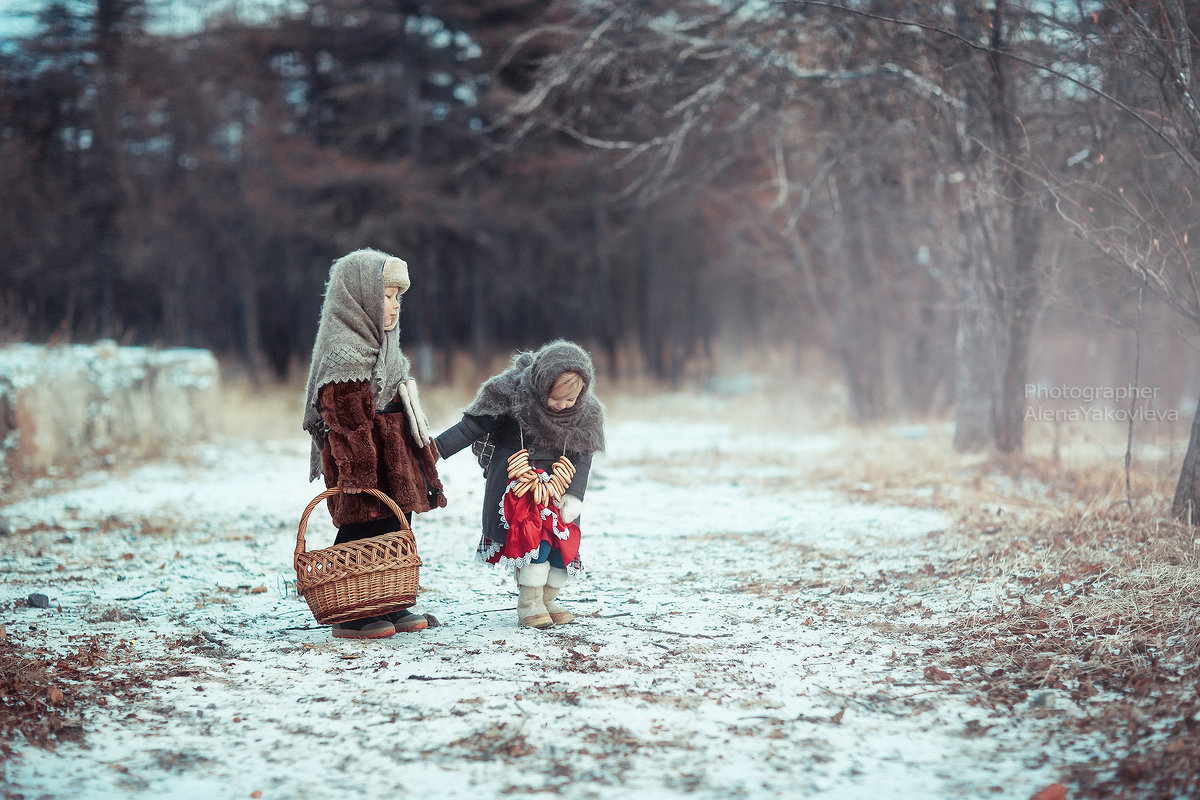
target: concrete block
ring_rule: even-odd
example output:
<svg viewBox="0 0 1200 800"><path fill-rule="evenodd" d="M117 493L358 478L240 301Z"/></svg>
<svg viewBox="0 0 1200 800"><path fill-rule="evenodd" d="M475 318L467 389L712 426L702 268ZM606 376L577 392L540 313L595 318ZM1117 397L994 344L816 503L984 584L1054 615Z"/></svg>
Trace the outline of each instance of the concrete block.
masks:
<svg viewBox="0 0 1200 800"><path fill-rule="evenodd" d="M216 426L219 397L219 367L210 351L188 348L158 349L118 346L108 340L91 345L44 346L19 343L0 347L0 486L10 485L13 481L84 464L105 457L142 457L164 455L170 448L206 438Z"/></svg>

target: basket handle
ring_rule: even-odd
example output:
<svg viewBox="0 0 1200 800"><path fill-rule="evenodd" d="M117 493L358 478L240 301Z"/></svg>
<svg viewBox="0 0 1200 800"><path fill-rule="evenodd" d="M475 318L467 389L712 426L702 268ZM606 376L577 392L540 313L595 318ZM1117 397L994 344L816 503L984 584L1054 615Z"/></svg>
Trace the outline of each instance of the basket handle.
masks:
<svg viewBox="0 0 1200 800"><path fill-rule="evenodd" d="M301 517L297 534L297 541L294 556L294 561L300 555L304 554L306 550L305 534L308 518L311 513L320 502L331 496L341 493L341 488L332 487L317 495L306 507ZM367 488L362 491L372 495L383 501L396 515L403 529L411 531L411 527L399 506L386 494L376 488Z"/></svg>

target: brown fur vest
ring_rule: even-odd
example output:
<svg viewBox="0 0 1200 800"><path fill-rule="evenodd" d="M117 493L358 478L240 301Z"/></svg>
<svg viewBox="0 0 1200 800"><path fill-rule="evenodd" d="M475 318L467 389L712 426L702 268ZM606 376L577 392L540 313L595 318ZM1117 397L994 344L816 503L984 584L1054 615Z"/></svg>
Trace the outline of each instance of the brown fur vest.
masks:
<svg viewBox="0 0 1200 800"><path fill-rule="evenodd" d="M424 448L417 447L404 413L376 413L368 382L329 383L320 388L318 403L321 415L329 429L321 454L323 475L327 487L343 486L380 489L406 512L422 512L447 505L436 467L437 455L432 442ZM343 493L329 498L328 506L335 526L384 518L393 513L380 500L366 493L349 494Z"/></svg>

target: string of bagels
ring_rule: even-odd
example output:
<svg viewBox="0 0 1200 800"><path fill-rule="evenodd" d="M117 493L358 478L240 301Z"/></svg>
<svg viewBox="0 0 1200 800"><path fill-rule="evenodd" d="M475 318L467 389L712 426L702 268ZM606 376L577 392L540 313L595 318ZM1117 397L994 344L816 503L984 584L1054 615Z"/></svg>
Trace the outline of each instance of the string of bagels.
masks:
<svg viewBox="0 0 1200 800"><path fill-rule="evenodd" d="M566 455L566 441L563 453L553 465L550 474L540 471L533 467L529 459L529 451L523 446L523 430L520 431L522 448L509 457L507 463L507 474L510 481L517 481L511 490L515 498L519 498L531 492L534 503L539 506L545 506L552 500L560 501L576 472L574 465Z"/></svg>

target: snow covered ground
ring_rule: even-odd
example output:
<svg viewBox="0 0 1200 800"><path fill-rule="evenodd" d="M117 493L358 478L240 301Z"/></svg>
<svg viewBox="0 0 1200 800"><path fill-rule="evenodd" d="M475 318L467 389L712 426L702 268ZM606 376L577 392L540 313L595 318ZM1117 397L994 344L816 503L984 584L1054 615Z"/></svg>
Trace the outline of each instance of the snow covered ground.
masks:
<svg viewBox="0 0 1200 800"><path fill-rule="evenodd" d="M26 798L299 798L360 797L485 798L558 793L584 798L1031 797L1082 755L1053 746L1055 697L1037 699L1044 713L997 716L938 680L939 643L920 632L924 623L979 609L994 600L970 585L918 579L962 551L946 517L934 510L849 504L835 495L803 490L802 474L838 438L741 435L723 425L613 419L609 454L596 460L582 520L588 581L568 586L561 598L579 619L546 632L516 628L513 580L473 563L483 479L468 452L441 463L450 507L417 517L414 526L423 563L418 609L437 615L441 626L374 642L335 640L314 622L303 600L276 590L288 578L299 515L321 486L306 482L308 441L209 444L167 461L85 476L68 488L52 486L0 509L0 614L8 640L76 659L96 636L108 655L89 667L112 691L83 708L83 739L48 750L17 744L18 756L0 766L0 786ZM328 546L333 530L322 506L309 520L309 547ZM33 592L50 596L46 610L12 602Z"/></svg>

